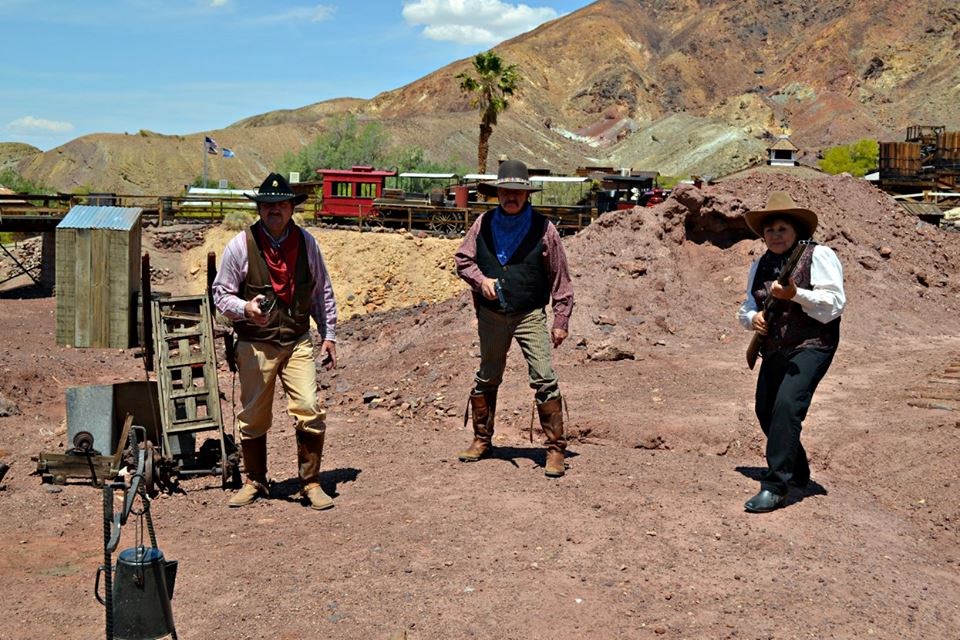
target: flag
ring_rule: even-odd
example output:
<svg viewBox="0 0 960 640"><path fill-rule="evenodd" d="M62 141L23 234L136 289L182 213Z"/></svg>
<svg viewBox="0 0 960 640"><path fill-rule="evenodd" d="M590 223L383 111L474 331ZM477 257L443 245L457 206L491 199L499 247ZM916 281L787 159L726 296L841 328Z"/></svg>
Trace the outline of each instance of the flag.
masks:
<svg viewBox="0 0 960 640"><path fill-rule="evenodd" d="M215 140L208 136L206 136L204 142L205 149L208 154L218 155L219 147Z"/></svg>
<svg viewBox="0 0 960 640"><path fill-rule="evenodd" d="M222 151L222 156L225 158L231 158L235 157L235 154L231 149L224 147Z"/></svg>

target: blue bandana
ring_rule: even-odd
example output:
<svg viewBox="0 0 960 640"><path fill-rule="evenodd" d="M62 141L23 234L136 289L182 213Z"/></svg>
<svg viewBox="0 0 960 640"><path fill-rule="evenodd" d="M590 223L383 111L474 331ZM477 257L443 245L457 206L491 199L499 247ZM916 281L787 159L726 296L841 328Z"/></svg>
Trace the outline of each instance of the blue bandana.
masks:
<svg viewBox="0 0 960 640"><path fill-rule="evenodd" d="M518 214L513 215L505 214L499 206L493 211L491 226L496 256L501 265L506 265L529 231L532 223L532 208L528 202Z"/></svg>

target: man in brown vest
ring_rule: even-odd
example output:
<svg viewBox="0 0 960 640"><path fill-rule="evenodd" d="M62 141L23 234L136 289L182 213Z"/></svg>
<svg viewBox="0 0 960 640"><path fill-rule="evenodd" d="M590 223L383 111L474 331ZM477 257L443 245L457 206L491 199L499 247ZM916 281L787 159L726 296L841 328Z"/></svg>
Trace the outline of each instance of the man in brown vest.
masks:
<svg viewBox="0 0 960 640"><path fill-rule="evenodd" d="M455 256L458 275L471 286L478 323L481 362L470 397L473 418L474 438L469 448L458 455L461 461L472 462L491 455L498 387L501 383L511 342L516 340L528 365L530 387L534 389L540 423L546 437L545 476L556 478L564 475L566 442L562 414L562 400L557 376L552 364L552 350L566 340L574 296L565 254L556 228L548 219L534 211L528 201L529 194L540 190L531 183L526 165L517 160L507 160L500 165L496 182L478 183L478 191L485 195L498 196L499 206L481 215L467 233ZM553 327L549 331L544 307L552 301Z"/></svg>
<svg viewBox="0 0 960 640"><path fill-rule="evenodd" d="M261 497L268 497L266 434L271 427L274 387L278 377L288 398L288 413L294 417L302 495L313 509L333 508L333 500L320 488L319 473L325 434L325 411L317 392L316 369L309 319L313 317L322 340L320 351L326 370L336 367L335 331L336 307L332 286L317 240L291 220L295 206L307 197L294 194L284 177L272 172L250 199L256 201L259 221L232 239L226 247L213 288L214 303L222 315L231 320L238 337L236 352L243 409L236 415L247 483L228 501L231 507L246 506Z"/></svg>

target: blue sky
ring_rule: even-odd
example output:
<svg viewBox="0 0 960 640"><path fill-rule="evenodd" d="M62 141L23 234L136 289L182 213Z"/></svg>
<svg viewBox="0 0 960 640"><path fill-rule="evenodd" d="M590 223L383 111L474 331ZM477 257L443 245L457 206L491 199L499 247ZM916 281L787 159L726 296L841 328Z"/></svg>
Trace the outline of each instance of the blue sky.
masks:
<svg viewBox="0 0 960 640"><path fill-rule="evenodd" d="M0 142L25 142L46 151L90 132L133 133L143 129L165 134L187 134L222 128L246 117L278 109L296 108L335 97L367 98L411 82L455 60L471 56L513 36L589 4L588 0L529 0L528 5L507 0L330 0L301 2L272 0L0 0L3 50L0 60Z"/></svg>

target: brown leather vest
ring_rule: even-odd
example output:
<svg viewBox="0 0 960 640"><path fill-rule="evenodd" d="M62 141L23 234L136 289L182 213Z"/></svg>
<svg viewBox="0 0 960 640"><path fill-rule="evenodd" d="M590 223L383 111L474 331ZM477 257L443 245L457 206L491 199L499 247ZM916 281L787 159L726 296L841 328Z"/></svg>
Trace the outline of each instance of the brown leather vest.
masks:
<svg viewBox="0 0 960 640"><path fill-rule="evenodd" d="M782 300L777 300L768 314L768 333L762 344L762 353L769 353L810 347L819 348L835 348L839 342L840 317L826 323L822 323L806 314L797 302ZM780 256L768 251L761 257L751 288L757 307L762 309L773 283L780 275L779 271L790 252ZM793 276L798 288L810 289L812 258L816 245L812 244L806 248L793 272Z"/></svg>
<svg viewBox="0 0 960 640"><path fill-rule="evenodd" d="M315 279L310 271L305 240L302 230L291 221L289 233L297 235L300 245L294 274L295 284L292 304L288 305L278 298L272 288L268 267L260 244L261 240L257 223L246 230L248 261L247 275L241 287L243 300L251 300L259 293L276 302L269 313L269 323L264 328L246 321L235 321L234 326L239 338L248 341L271 342L286 346L296 343L299 338L309 331L310 311Z"/></svg>

